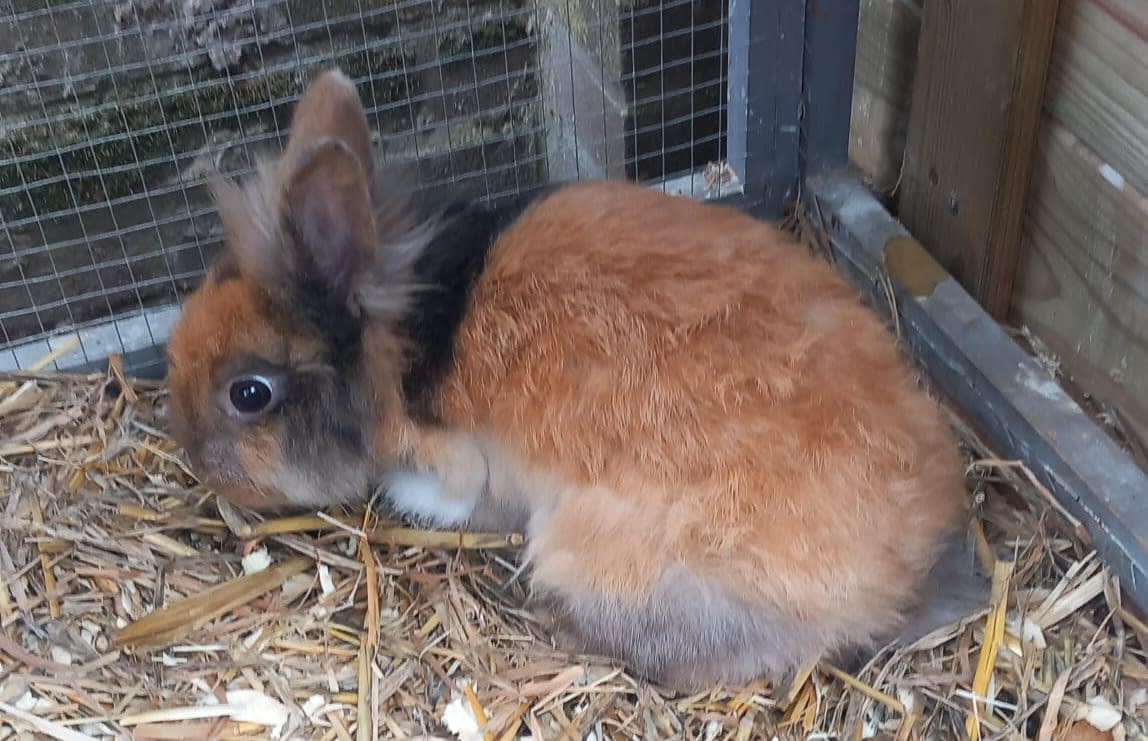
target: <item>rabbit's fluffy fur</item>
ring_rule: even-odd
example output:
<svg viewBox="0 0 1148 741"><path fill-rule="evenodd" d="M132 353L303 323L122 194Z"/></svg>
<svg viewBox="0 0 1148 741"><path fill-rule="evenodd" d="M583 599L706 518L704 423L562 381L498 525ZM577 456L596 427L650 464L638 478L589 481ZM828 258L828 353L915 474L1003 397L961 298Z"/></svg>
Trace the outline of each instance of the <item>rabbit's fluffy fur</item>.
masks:
<svg viewBox="0 0 1148 741"><path fill-rule="evenodd" d="M336 71L315 80L298 107L285 154L246 185L220 184L217 199L227 231L227 251L188 302L168 348L174 434L205 481L240 504L264 510L362 503L378 490L395 512L436 528L525 529L533 600L570 647L614 657L644 676L682 690L782 675L804 661L922 634L975 605L981 583L960 554L967 502L957 446L933 401L919 388L886 329L831 267L811 257L773 227L728 208L700 204L624 183L583 183L552 188L499 210L470 203L420 205L396 199L374 169L364 113L354 86ZM235 409L232 381L255 376L275 391L271 404L253 415Z"/></svg>

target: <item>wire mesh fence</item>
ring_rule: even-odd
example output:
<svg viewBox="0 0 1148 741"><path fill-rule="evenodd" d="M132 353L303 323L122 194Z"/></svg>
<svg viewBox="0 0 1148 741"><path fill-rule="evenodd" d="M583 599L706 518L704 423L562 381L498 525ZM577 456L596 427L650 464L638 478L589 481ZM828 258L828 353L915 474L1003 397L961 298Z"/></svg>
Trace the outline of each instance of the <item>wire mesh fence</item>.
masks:
<svg viewBox="0 0 1148 741"><path fill-rule="evenodd" d="M728 50L728 4L724 2L653 2L622 16L622 80L630 110L626 120L626 176L644 181L669 179L689 173L724 159L726 136L726 110Z"/></svg>
<svg viewBox="0 0 1148 741"><path fill-rule="evenodd" d="M213 172L240 177L283 145L294 103L317 71L338 65L356 82L368 113L381 163L408 163L409 188L454 187L492 201L551 180L604 176L663 181L721 159L725 140L727 3L690 0L467 0L75 0L10 0L0 8L0 321L0 368L23 369L68 339L70 365L161 344L181 298L195 285L220 245L221 231L206 185Z"/></svg>

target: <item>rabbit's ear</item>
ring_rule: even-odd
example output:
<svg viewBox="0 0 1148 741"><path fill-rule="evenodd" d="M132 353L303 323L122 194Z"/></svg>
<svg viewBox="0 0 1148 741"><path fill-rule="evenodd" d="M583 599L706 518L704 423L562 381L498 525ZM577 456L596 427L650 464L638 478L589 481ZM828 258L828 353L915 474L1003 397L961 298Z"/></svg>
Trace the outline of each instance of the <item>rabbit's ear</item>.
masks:
<svg viewBox="0 0 1148 741"><path fill-rule="evenodd" d="M329 312L334 307L352 308L352 279L371 265L376 237L375 211L371 194L374 171L366 116L354 85L339 71L328 71L311 83L296 108L286 151L275 164L261 164L259 176L242 187L218 179L212 188L228 235L228 243L243 273L255 280L275 302L289 310Z"/></svg>
<svg viewBox="0 0 1148 741"><path fill-rule="evenodd" d="M375 221L367 177L352 150L340 140L329 139L317 143L301 158L283 186L280 216L285 249L290 252L287 262L293 269L288 277L294 284L295 298L304 299L318 289L329 302L344 304L349 300L354 278L370 265L376 236Z"/></svg>
<svg viewBox="0 0 1148 741"><path fill-rule="evenodd" d="M319 76L308 88L294 112L287 149L279 165L280 193L280 228L289 264L293 265L296 299L316 297L307 295L318 288L330 302L346 305L354 276L369 265L376 237L371 192L373 165L367 120L355 85L341 72L333 69Z"/></svg>
<svg viewBox="0 0 1148 741"><path fill-rule="evenodd" d="M346 146L362 168L368 181L374 176L374 166L367 120L358 92L350 79L339 70L331 70L322 74L310 84L294 111L287 147L282 164L284 170L291 172L317 147L329 140L339 141Z"/></svg>

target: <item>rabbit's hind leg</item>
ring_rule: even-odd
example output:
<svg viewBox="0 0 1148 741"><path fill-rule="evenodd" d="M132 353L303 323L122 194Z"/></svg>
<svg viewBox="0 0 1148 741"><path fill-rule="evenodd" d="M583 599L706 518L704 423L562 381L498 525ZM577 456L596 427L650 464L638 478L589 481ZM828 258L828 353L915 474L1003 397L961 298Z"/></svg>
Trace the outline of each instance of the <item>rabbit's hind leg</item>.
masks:
<svg viewBox="0 0 1148 741"><path fill-rule="evenodd" d="M625 663L633 672L677 691L691 691L719 683L739 685L761 678L776 680L793 668L821 655L828 637L788 605L773 603L759 593L737 593L707 575L687 559L697 553L696 533L706 528L709 516L694 498L664 496L657 486L630 481L624 496L606 485L570 488L551 500L554 506L536 509L528 527L527 559L530 565L530 591L536 611L565 637L563 649L610 658Z"/></svg>
<svg viewBox="0 0 1148 741"><path fill-rule="evenodd" d="M760 679L781 682L796 667L821 653L822 639L807 625L780 610L754 608L691 575L680 565L667 572L651 594L629 597L581 591L571 591L536 580L532 583L534 609L542 613L560 637L560 648L576 653L598 656L622 662L635 674L681 693L701 691L718 684L738 686Z"/></svg>

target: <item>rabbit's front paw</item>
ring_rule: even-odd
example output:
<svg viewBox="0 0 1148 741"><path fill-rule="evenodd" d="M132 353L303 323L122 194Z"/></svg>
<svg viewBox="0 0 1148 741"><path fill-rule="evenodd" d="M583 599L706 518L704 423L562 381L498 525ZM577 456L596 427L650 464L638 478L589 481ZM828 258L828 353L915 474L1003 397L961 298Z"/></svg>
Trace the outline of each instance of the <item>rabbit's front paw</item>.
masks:
<svg viewBox="0 0 1148 741"><path fill-rule="evenodd" d="M385 487L386 497L390 505L398 514L428 526L442 528L461 525L469 519L478 498L477 492L453 491L435 473L418 471L400 471L389 475Z"/></svg>
<svg viewBox="0 0 1148 741"><path fill-rule="evenodd" d="M423 446L415 455L417 468L413 470L398 470L388 474L385 486L386 497L392 508L402 515L432 527L443 528L461 526L470 520L487 486L488 469L485 457L477 445L465 436L439 433L426 435L422 440Z"/></svg>

